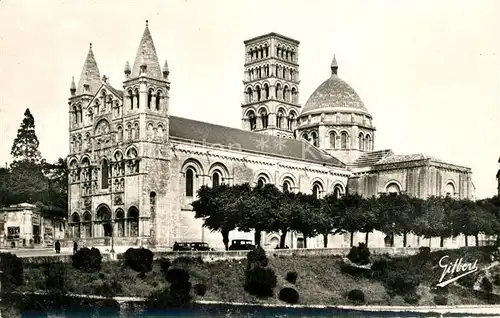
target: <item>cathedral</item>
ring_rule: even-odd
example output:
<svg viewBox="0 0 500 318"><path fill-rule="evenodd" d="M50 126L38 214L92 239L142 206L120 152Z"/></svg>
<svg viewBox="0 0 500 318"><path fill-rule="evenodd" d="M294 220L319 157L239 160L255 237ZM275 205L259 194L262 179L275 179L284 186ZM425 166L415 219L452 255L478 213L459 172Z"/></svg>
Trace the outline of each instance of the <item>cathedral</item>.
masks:
<svg viewBox="0 0 500 318"><path fill-rule="evenodd" d="M376 150L374 120L356 91L339 76L339 68L335 55L331 63L325 62L325 68L330 67L330 76L321 83L303 106L299 104L299 41L276 33L270 33L244 41L245 48L241 111L242 129L237 129L175 116L169 111L169 67L166 60L161 67L147 22L133 64L125 63L123 84L121 90L111 86L107 77L101 75L91 44L77 85L74 78L70 87L69 110L69 133L70 149L67 160L70 171L68 216L71 239L88 246L109 246L111 237L115 246L171 247L175 241L203 241L216 248L223 247L221 235L203 228L201 219L195 219L191 203L201 185L209 185L249 183L253 185L271 183L284 191L311 193L320 198L331 192L340 197L348 191L368 197L382 193L403 193L422 198L434 195L451 196L457 198L472 198L474 194L470 168L450 164L424 154L400 155L388 150ZM350 245L350 235L331 235L328 247L346 247ZM304 247L304 239L300 233L290 233L286 244L292 248ZM263 233L263 247L275 247L279 241L278 233ZM381 232L370 235L370 246L387 246L387 239ZM430 240L410 235L407 242L411 246L428 245ZM307 247L323 247L323 237L307 238ZM229 239L252 239L254 234L232 231ZM450 239L445 244L451 246L461 244L460 238ZM355 241L364 241L364 234L356 234ZM402 246L402 239L395 238L394 246ZM433 246L440 246L437 238Z"/></svg>

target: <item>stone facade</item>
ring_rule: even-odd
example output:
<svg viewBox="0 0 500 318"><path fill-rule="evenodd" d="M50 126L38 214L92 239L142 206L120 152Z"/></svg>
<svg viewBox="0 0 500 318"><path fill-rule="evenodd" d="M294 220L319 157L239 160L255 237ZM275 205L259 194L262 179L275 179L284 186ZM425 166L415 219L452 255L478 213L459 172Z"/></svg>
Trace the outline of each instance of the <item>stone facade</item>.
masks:
<svg viewBox="0 0 500 318"><path fill-rule="evenodd" d="M172 116L169 111L169 70L167 61L161 69L150 32L146 25L133 66L126 62L123 90L113 89L105 75L101 78L91 46L78 85L71 83L69 103L70 110L69 197L70 238L82 240L84 245L110 245L127 246L142 245L156 247L171 247L175 241L204 241L215 247L222 247L221 235L204 229L201 220L195 218L190 203L195 199L197 190L203 185L273 183L284 191L312 193L320 197L332 192L340 196L351 190L367 197L384 192L406 193L423 198L433 195L450 195L461 198L471 198L473 194L470 169L449 164L421 154L406 156L396 155L390 150L374 151L375 130L371 115L354 90L338 77L338 65L335 57L331 65L332 76L317 88L303 108L298 103L299 82L298 41L273 33L245 41L246 52L243 85L245 96L242 105L242 130ZM329 238L329 247L347 247L350 237L337 235ZM290 233L286 244L292 248L304 246L301 234ZM274 247L279 240L276 233L263 234L264 246ZM253 239L253 234L232 231L229 239ZM384 246L384 235L375 232L369 241L378 246ZM307 247L323 247L323 238L308 238ZM427 243L423 239L408 237L412 247ZM364 234L355 235L356 240L364 240Z"/></svg>

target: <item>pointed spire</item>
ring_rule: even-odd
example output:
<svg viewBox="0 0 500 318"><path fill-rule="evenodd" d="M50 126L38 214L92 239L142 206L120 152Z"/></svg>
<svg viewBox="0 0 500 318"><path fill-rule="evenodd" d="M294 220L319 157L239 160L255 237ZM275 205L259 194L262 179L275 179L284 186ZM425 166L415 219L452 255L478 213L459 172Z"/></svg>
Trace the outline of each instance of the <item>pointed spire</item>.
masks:
<svg viewBox="0 0 500 318"><path fill-rule="evenodd" d="M163 76L164 80L168 81L169 69L168 63L166 59L163 67Z"/></svg>
<svg viewBox="0 0 500 318"><path fill-rule="evenodd" d="M92 43L90 43L89 49L81 74L77 88L77 94L79 95L84 93L88 94L92 94L96 92L99 87L101 83L101 79L99 70L94 55L92 48ZM89 86L86 91L85 86Z"/></svg>
<svg viewBox="0 0 500 318"><path fill-rule="evenodd" d="M332 75L337 75L338 69L338 65L335 54L334 53L333 61L332 59L331 67Z"/></svg>
<svg viewBox="0 0 500 318"><path fill-rule="evenodd" d="M127 60L125 65L124 72L127 76L127 78L129 74L130 76L131 70L130 65L128 60Z"/></svg>
<svg viewBox="0 0 500 318"><path fill-rule="evenodd" d="M72 79L70 87L70 92L72 96L74 96L76 92L76 85L74 80L74 76L72 76Z"/></svg>
<svg viewBox="0 0 500 318"><path fill-rule="evenodd" d="M162 73L161 69L152 37L150 33L148 25L148 21L146 21L146 26L141 40L137 51L136 56L132 70L131 77L137 77L141 75L140 70L145 66L146 75L153 78L162 79Z"/></svg>

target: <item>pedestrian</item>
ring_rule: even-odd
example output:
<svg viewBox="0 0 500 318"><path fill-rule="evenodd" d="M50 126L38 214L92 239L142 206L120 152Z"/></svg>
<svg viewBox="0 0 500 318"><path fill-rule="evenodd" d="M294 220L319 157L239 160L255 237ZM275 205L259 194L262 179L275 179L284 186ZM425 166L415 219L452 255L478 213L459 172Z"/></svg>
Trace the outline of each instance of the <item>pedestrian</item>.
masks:
<svg viewBox="0 0 500 318"><path fill-rule="evenodd" d="M58 255L60 252L61 246L59 241L57 240L55 244L55 250Z"/></svg>
<svg viewBox="0 0 500 318"><path fill-rule="evenodd" d="M78 245L76 241L74 241L73 250L73 254L77 254L76 253L78 249Z"/></svg>

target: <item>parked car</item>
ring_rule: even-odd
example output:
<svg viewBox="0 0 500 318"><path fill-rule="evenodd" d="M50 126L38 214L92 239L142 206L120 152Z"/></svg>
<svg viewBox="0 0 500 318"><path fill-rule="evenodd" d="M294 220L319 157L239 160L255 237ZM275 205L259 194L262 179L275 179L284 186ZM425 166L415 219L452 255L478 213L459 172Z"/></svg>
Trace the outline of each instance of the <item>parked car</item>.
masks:
<svg viewBox="0 0 500 318"><path fill-rule="evenodd" d="M236 239L231 241L231 246L230 244L229 250L252 250L254 247L253 243L251 240L241 239Z"/></svg>
<svg viewBox="0 0 500 318"><path fill-rule="evenodd" d="M208 243L202 242L175 242L173 247L173 251L214 251L214 249L209 247Z"/></svg>

